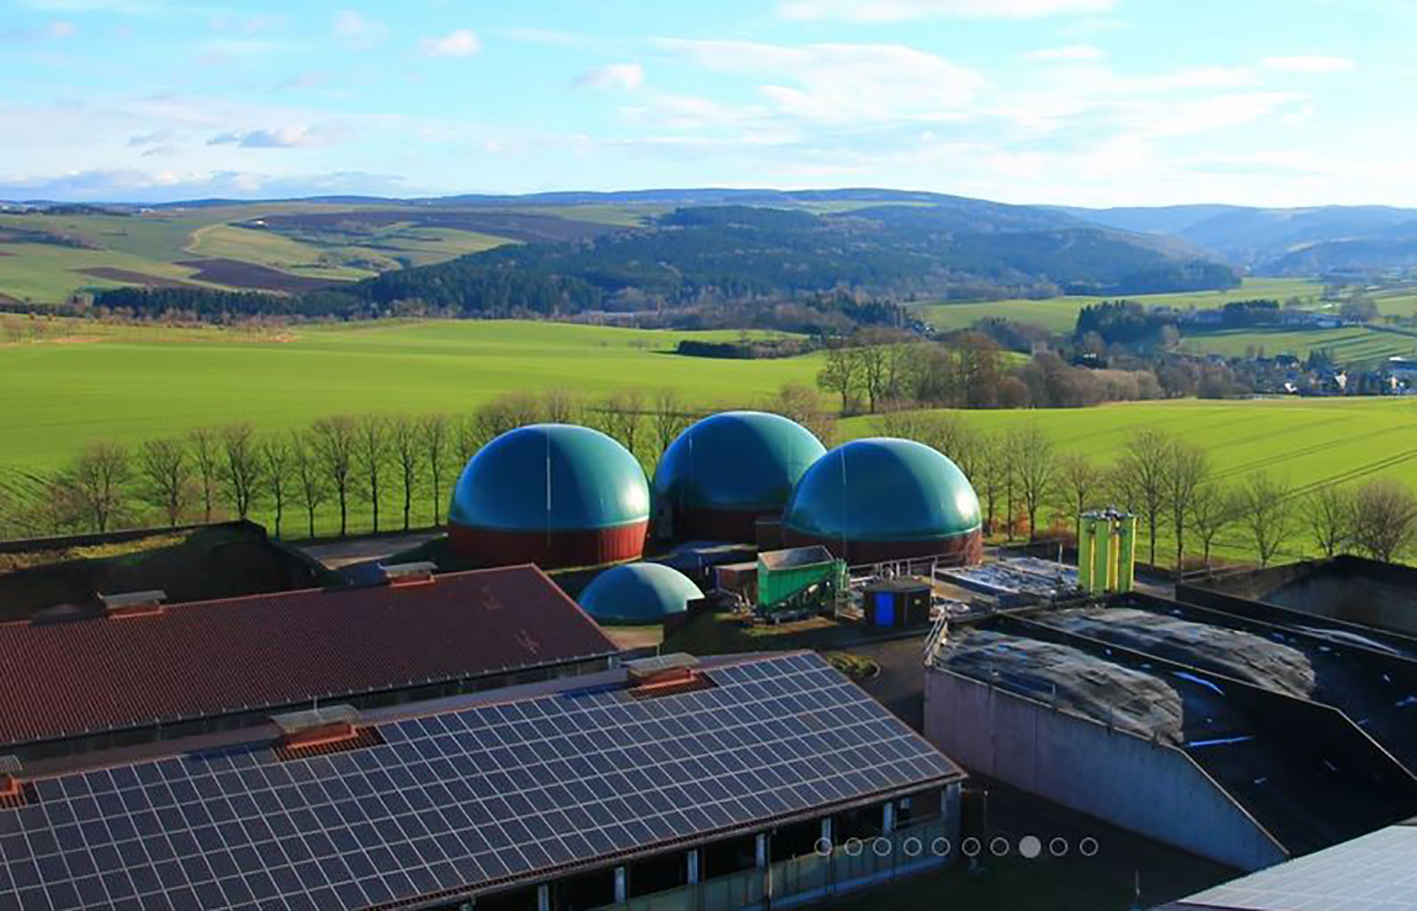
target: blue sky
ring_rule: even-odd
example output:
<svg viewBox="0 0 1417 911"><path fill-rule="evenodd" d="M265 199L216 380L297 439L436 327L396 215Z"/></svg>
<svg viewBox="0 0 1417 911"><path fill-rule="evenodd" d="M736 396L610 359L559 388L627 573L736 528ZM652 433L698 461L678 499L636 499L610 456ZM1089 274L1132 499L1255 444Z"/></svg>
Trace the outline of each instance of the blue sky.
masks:
<svg viewBox="0 0 1417 911"><path fill-rule="evenodd" d="M591 0L222 3L153 0L0 0L0 198L163 200L209 196L264 197L339 192L401 195L683 186L802 187L883 186L964 194L1012 202L1106 205L1224 202L1263 205L1366 203L1417 205L1417 122L1409 114L1417 76L1417 2L1394 0L720 0L704 3Z"/></svg>

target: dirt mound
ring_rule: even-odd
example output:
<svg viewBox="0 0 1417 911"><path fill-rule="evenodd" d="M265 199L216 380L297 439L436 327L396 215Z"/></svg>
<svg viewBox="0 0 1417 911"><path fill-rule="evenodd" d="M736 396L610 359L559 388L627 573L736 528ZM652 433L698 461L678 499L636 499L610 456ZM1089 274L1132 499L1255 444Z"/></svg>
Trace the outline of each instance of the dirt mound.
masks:
<svg viewBox="0 0 1417 911"><path fill-rule="evenodd" d="M952 632L949 643L936 659L937 665L1074 714L1082 715L1144 737L1178 745L1184 741L1182 730L1183 704L1180 694L1168 683L1157 676L1117 665L1072 647L978 629Z"/></svg>
<svg viewBox="0 0 1417 911"><path fill-rule="evenodd" d="M1162 614L1128 608L1072 610L1031 618L1042 624L1213 672L1299 698L1309 698L1315 689L1315 672L1308 658L1296 649L1247 632L1197 623Z"/></svg>

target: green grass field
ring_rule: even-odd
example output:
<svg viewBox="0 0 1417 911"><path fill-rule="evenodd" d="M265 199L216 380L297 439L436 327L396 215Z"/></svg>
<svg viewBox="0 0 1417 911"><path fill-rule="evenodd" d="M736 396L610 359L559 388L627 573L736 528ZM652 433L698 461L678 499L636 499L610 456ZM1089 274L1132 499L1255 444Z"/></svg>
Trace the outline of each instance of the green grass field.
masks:
<svg viewBox="0 0 1417 911"><path fill-rule="evenodd" d="M104 439L131 442L213 424L248 421L263 429L283 429L336 413L467 411L502 393L559 389L592 397L616 388L673 389L697 404L755 402L790 381L812 383L820 363L817 356L778 360L732 361L682 357L667 352L687 334L530 322L465 321L432 323L366 324L300 329L285 341L221 330L152 330L71 343L54 341L0 346L0 413L7 415L7 431L0 439L0 465L43 467L59 463L85 442ZM693 338L737 338L737 332L691 334Z"/></svg>
<svg viewBox="0 0 1417 911"><path fill-rule="evenodd" d="M683 333L509 321L357 324L256 333L214 328L163 329L54 321L49 341L0 344L0 412L7 416L7 433L0 437L0 467L54 469L88 441L109 440L130 443L205 426L246 421L263 430L282 430L337 413L390 413L467 412L501 393L557 389L592 398L617 388L674 389L695 406L739 406L759 401L789 381L811 384L820 365L818 356L766 361L736 361L686 358L667 353ZM1102 465L1115 460L1138 428L1162 429L1205 447L1220 477L1238 481L1251 471L1266 470L1301 487L1378 476L1417 477L1417 399L1317 399L1221 402L1190 401L1118 404L1086 409L960 412L960 418L984 431L996 431L1034 421L1064 450L1086 451ZM837 441L878 433L874 418L858 417L840 422ZM736 337L736 333L698 333L694 338ZM417 521L427 521L431 508L418 510Z"/></svg>
<svg viewBox="0 0 1417 911"><path fill-rule="evenodd" d="M1359 367L1369 367L1390 356L1417 354L1417 337L1357 326L1336 329L1318 330L1300 330L1255 328L1191 334L1183 337L1182 349L1194 353L1213 353L1231 357L1244 356L1252 350L1271 357L1281 354L1291 354L1303 358L1316 349L1332 350L1338 363Z"/></svg>
<svg viewBox="0 0 1417 911"><path fill-rule="evenodd" d="M914 305L917 314L941 331L967 328L981 319L999 317L1039 326L1055 333L1071 332L1076 323L1077 314L1083 307L1113 298L1086 296L1066 296L1045 300L1008 300L961 303L926 302ZM1233 301L1261 298L1284 300L1294 297L1317 300L1322 291L1321 285L1306 280L1246 278L1240 288L1230 290L1130 296L1147 307L1179 307L1216 308Z"/></svg>

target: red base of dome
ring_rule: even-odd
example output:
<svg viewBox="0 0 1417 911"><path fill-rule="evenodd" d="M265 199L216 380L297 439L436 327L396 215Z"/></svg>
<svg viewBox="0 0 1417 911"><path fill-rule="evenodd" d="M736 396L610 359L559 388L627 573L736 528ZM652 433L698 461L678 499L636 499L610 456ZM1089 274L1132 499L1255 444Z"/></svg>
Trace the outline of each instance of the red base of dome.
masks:
<svg viewBox="0 0 1417 911"><path fill-rule="evenodd" d="M522 532L468 527L454 524L449 526L449 534L454 551L461 557L480 566L498 566L532 563L544 569L601 565L637 559L642 556L648 525L647 521L594 530Z"/></svg>
<svg viewBox="0 0 1417 911"><path fill-rule="evenodd" d="M821 545L849 564L855 566L912 559L937 559L950 565L967 565L981 562L983 557L983 538L980 530L946 538L921 541L843 541L839 539L827 539L809 535L783 527L785 546L790 547Z"/></svg>

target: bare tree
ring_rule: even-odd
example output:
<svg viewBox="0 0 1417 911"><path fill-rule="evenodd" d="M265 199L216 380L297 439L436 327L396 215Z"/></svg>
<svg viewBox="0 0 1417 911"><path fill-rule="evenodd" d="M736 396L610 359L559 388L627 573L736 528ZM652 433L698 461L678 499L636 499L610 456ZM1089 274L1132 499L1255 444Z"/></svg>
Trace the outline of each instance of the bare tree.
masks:
<svg viewBox="0 0 1417 911"><path fill-rule="evenodd" d="M212 521L215 496L219 480L220 446L217 432L209 428L196 428L189 433L192 456L200 483L204 510L203 521L208 523Z"/></svg>
<svg viewBox="0 0 1417 911"><path fill-rule="evenodd" d="M1149 563L1155 566L1158 526L1166 506L1167 486L1167 464L1173 440L1167 435L1156 430L1142 430L1133 435L1127 445L1125 452L1112 473L1112 488L1128 509L1141 517L1148 531Z"/></svg>
<svg viewBox="0 0 1417 911"><path fill-rule="evenodd" d="M1396 480L1381 479L1365 483L1354 494L1354 520L1352 524L1352 540L1358 550L1373 559L1390 563L1412 551L1417 544L1417 499L1410 488Z"/></svg>
<svg viewBox="0 0 1417 911"><path fill-rule="evenodd" d="M1211 556L1215 540L1238 519L1239 507L1237 497L1217 481L1211 481L1198 487L1191 498L1189 509L1189 528L1193 531L1203 547L1204 563L1207 570L1211 567Z"/></svg>
<svg viewBox="0 0 1417 911"><path fill-rule="evenodd" d="M876 343L868 337L857 347L845 349L856 361L856 372L867 395L868 411L874 414L877 410L878 403L886 396L891 362L889 345Z"/></svg>
<svg viewBox="0 0 1417 911"><path fill-rule="evenodd" d="M170 528L175 528L187 511L193 491L193 467L183 443L180 439L168 439L147 440L138 449L139 497L150 506L163 512Z"/></svg>
<svg viewBox="0 0 1417 911"><path fill-rule="evenodd" d="M680 398L677 393L671 390L661 390L655 397L652 418L655 440L661 455L677 437L693 423L694 416Z"/></svg>
<svg viewBox="0 0 1417 911"><path fill-rule="evenodd" d="M391 437L388 419L380 415L366 415L356 420L354 454L356 467L360 473L363 496L371 506L373 532L378 533L380 526L380 506L384 490L385 469L388 465L391 451Z"/></svg>
<svg viewBox="0 0 1417 911"><path fill-rule="evenodd" d="M235 424L220 429L221 458L219 475L224 495L241 520L247 519L258 494L262 466L253 428L248 424Z"/></svg>
<svg viewBox="0 0 1417 911"><path fill-rule="evenodd" d="M450 430L454 452L459 470L469 462L489 438L483 435L483 425L477 413L472 413L450 421Z"/></svg>
<svg viewBox="0 0 1417 911"><path fill-rule="evenodd" d="M442 525L442 508L443 480L446 473L451 432L451 422L446 414L432 414L423 417L419 423L419 434L423 457L426 459L426 475L430 483L430 488L434 525Z"/></svg>
<svg viewBox="0 0 1417 911"><path fill-rule="evenodd" d="M315 516L320 506L328 499L329 489L325 467L316 451L314 432L306 433L294 430L289 437L292 475L298 495L307 517L308 537L315 538Z"/></svg>
<svg viewBox="0 0 1417 911"><path fill-rule="evenodd" d="M354 418L347 416L337 416L316 421L311 428L311 443L314 454L324 472L324 477L329 489L337 498L340 514L340 536L346 536L348 525L348 503L353 484L356 423Z"/></svg>
<svg viewBox="0 0 1417 911"><path fill-rule="evenodd" d="M1265 472L1258 472L1248 476L1238 493L1238 514L1240 523L1248 533L1262 566L1266 566L1288 539L1292 531L1293 517L1292 504L1289 500L1291 489L1287 483L1273 478Z"/></svg>
<svg viewBox="0 0 1417 911"><path fill-rule="evenodd" d="M582 409L576 396L564 389L550 389L543 394L541 413L547 421L555 423L573 423Z"/></svg>
<svg viewBox="0 0 1417 911"><path fill-rule="evenodd" d="M996 534L996 519L998 502L1004 491L1009 470L1007 453L1000 436L985 433L980 435L976 449L977 455L977 467L972 480L978 490L983 493L985 510L984 521L987 535Z"/></svg>
<svg viewBox="0 0 1417 911"><path fill-rule="evenodd" d="M423 445L424 439L417 420L401 415L389 419L387 423L389 445L397 472L397 479L402 497L403 530L411 529L411 514L414 496L422 480L424 459Z"/></svg>
<svg viewBox="0 0 1417 911"><path fill-rule="evenodd" d="M1335 485L1331 485L1318 488L1305 497L1303 509L1314 541L1325 557L1331 557L1343 550L1352 537L1355 507L1355 499L1351 492Z"/></svg>
<svg viewBox="0 0 1417 911"><path fill-rule="evenodd" d="M785 417L798 423L810 431L826 446L831 446L836 433L836 420L823 397L817 390L800 383L787 383L763 403L763 410Z"/></svg>
<svg viewBox="0 0 1417 911"><path fill-rule="evenodd" d="M824 356L825 362L817 377L818 388L841 395L841 409L844 413L849 407L852 396L860 382L862 363L854 348L842 344L827 348Z"/></svg>
<svg viewBox="0 0 1417 911"><path fill-rule="evenodd" d="M486 442L514 429L542 420L543 412L542 402L530 393L513 393L501 396L485 404L476 411L475 418L479 440Z"/></svg>
<svg viewBox="0 0 1417 911"><path fill-rule="evenodd" d="M1197 446L1177 440L1171 440L1164 463L1165 505L1170 514L1172 532L1175 538L1175 572L1179 576L1183 567L1185 533L1188 528L1192 502L1200 489L1208 479L1210 472L1209 462L1204 451Z"/></svg>
<svg viewBox="0 0 1417 911"><path fill-rule="evenodd" d="M120 445L109 443L96 443L81 451L58 476L58 488L75 513L86 525L99 533L105 533L117 527L125 515L128 507L128 485L132 479L132 469L128 451Z"/></svg>
<svg viewBox="0 0 1417 911"><path fill-rule="evenodd" d="M637 390L616 390L605 398L596 409L596 416L601 429L608 435L620 442L629 451L638 456L640 447L643 443L641 430L643 426L643 403L641 395Z"/></svg>
<svg viewBox="0 0 1417 911"><path fill-rule="evenodd" d="M1008 434L1007 443L1013 454L1012 460L1018 491L1028 518L1030 538L1037 534L1037 516L1051 493L1058 469L1057 458L1051 439L1035 424L1030 423L1016 428Z"/></svg>
<svg viewBox="0 0 1417 911"><path fill-rule="evenodd" d="M262 468L260 478L274 510L274 534L276 538L282 538L282 525L286 504L298 482L295 470L296 455L292 450L291 440L284 436L272 436L261 441L258 450Z"/></svg>
<svg viewBox="0 0 1417 911"><path fill-rule="evenodd" d="M1081 518L1084 512L1099 505L1095 500L1104 488L1105 474L1099 467L1079 453L1067 453L1059 458L1058 478L1065 497L1064 502L1068 511L1072 513L1075 539L1080 540Z"/></svg>

